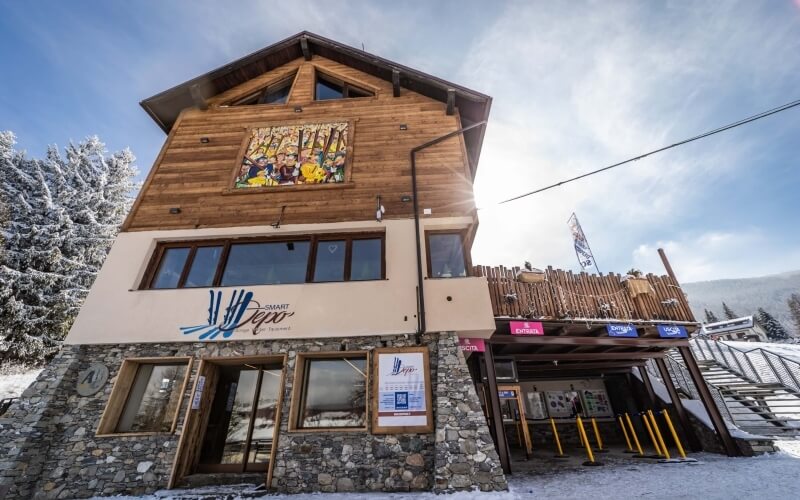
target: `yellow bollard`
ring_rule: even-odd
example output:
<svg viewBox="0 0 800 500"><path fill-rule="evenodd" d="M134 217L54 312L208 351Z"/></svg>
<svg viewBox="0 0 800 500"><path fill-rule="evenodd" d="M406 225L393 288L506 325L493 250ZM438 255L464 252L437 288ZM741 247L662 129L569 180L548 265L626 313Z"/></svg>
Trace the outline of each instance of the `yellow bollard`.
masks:
<svg viewBox="0 0 800 500"><path fill-rule="evenodd" d="M584 467L585 466L603 465L594 460L594 456L591 449L583 424L583 421L579 415L576 420L577 425L579 433L584 444L589 460L583 463Z"/></svg>
<svg viewBox="0 0 800 500"><path fill-rule="evenodd" d="M659 446L645 412L642 412L640 415L643 421L650 438L655 450L657 456L663 456L660 450Z"/></svg>
<svg viewBox="0 0 800 500"><path fill-rule="evenodd" d="M603 448L603 444L601 436L595 418L591 418L591 421L597 444L597 452L604 453L608 451Z"/></svg>
<svg viewBox="0 0 800 500"><path fill-rule="evenodd" d="M647 413L650 419L657 439L661 448L663 454L667 460L671 460L671 457L661 434L660 429L654 416L652 410L647 410Z"/></svg>
<svg viewBox="0 0 800 500"><path fill-rule="evenodd" d="M671 419L667 410L662 410L662 413L665 419L672 436L675 444L681 457L685 459L686 455L673 425Z"/></svg>
<svg viewBox="0 0 800 500"><path fill-rule="evenodd" d="M557 457L565 457L560 441L559 435L558 433L556 424L553 418L550 418L550 422L551 424L558 453Z"/></svg>
<svg viewBox="0 0 800 500"><path fill-rule="evenodd" d="M637 434L630 418L629 414L625 413L625 417L630 431L637 449L638 451L638 457L644 456L642 448L638 439L638 435Z"/></svg>
<svg viewBox="0 0 800 500"><path fill-rule="evenodd" d="M624 437L626 442L627 448L626 452L635 452L632 447L630 439L626 428L621 415L618 415L618 418L617 418L623 432Z"/></svg>

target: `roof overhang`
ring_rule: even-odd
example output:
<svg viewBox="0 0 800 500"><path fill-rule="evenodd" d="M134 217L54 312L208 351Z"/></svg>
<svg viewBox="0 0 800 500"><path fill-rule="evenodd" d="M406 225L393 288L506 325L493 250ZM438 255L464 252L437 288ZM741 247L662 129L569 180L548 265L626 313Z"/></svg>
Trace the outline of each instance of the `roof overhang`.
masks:
<svg viewBox="0 0 800 500"><path fill-rule="evenodd" d="M454 93L456 106L463 126L487 120L491 106L491 97L369 53L308 32L304 31L141 101L140 105L166 133L170 131L181 111L195 104L190 90L194 87L199 96L208 99L253 78L296 59L304 56L304 46L312 53L340 63L387 81L391 82L395 71L399 71L400 86L444 103L448 103L448 92ZM478 127L464 134L473 176L476 169L486 127Z"/></svg>

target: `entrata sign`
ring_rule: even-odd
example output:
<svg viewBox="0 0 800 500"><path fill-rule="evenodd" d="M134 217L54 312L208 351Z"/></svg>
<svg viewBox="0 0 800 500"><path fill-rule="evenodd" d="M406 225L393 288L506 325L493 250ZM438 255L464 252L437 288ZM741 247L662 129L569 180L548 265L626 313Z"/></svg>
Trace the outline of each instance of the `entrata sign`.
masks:
<svg viewBox="0 0 800 500"><path fill-rule="evenodd" d="M541 322L530 322L510 321L509 326L511 335L530 335L539 336L544 335L544 329Z"/></svg>
<svg viewBox="0 0 800 500"><path fill-rule="evenodd" d="M657 325L658 332L661 338L687 338L688 336L687 331L684 326L676 325Z"/></svg>
<svg viewBox="0 0 800 500"><path fill-rule="evenodd" d="M470 338L459 338L459 344L461 351L468 352L485 352L485 343L484 339Z"/></svg>
<svg viewBox="0 0 800 500"><path fill-rule="evenodd" d="M624 337L635 338L639 336L636 329L633 325L625 324L608 324L606 327L609 337Z"/></svg>

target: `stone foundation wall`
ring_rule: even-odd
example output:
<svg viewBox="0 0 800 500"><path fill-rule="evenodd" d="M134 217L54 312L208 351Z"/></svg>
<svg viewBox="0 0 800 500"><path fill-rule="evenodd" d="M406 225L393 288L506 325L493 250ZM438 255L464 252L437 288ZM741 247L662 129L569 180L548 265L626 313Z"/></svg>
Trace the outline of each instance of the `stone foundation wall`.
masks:
<svg viewBox="0 0 800 500"><path fill-rule="evenodd" d="M193 363L190 383L181 403L177 433L123 437L95 437L95 431L124 358L182 356L204 357L287 354L287 374L272 485L274 491L294 493L320 491L503 490L507 488L480 405L454 334L427 334L420 342L430 348L435 434L373 435L367 432L288 433L288 418L297 352L331 351L346 350L366 350L377 346L398 347L414 345L413 336L318 339L311 341L242 341L209 343L127 344L66 346L0 420L0 498L82 498L98 495L142 495L167 486L199 362ZM77 375L95 361L109 367L109 381L97 394L83 398L76 393Z"/></svg>

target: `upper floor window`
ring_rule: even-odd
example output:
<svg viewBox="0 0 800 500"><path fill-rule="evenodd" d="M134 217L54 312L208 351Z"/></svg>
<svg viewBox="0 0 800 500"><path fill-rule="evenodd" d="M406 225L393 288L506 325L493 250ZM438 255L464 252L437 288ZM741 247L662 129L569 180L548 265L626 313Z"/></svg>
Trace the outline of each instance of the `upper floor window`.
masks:
<svg viewBox="0 0 800 500"><path fill-rule="evenodd" d="M219 240L160 244L157 248L141 288L159 289L228 286L379 280L384 278L384 238L382 234L349 234L336 236L323 235L291 240Z"/></svg>
<svg viewBox="0 0 800 500"><path fill-rule="evenodd" d="M294 79L294 74L278 82L261 89L231 103L234 106L242 105L265 104L286 104Z"/></svg>
<svg viewBox="0 0 800 500"><path fill-rule="evenodd" d="M315 85L315 100L319 101L324 100L330 100L346 98L369 97L375 96L373 92L344 81L323 74L317 73Z"/></svg>
<svg viewBox="0 0 800 500"><path fill-rule="evenodd" d="M428 232L426 235L428 255L428 277L438 278L464 277L468 275L469 264L467 260L467 254L464 243L463 233L459 232Z"/></svg>

